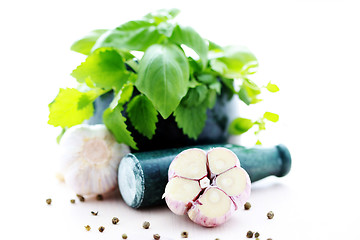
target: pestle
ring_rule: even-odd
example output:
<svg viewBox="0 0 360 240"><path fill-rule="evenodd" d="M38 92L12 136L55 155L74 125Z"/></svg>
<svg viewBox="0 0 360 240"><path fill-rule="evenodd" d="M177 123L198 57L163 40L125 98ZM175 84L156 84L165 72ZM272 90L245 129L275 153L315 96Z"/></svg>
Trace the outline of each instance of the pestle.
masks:
<svg viewBox="0 0 360 240"><path fill-rule="evenodd" d="M279 177L283 177L290 171L291 165L291 157L288 149L283 145L278 145L269 148L259 147L248 148L241 146L230 144L216 144L214 145L204 145L189 147L168 149L146 152L129 153L121 160L118 171L118 180L120 192L125 203L131 207L135 208L148 207L164 204L165 202L162 198L168 179L168 168L173 159L183 150L195 147L207 151L215 147L224 147L230 149L236 154L240 161L241 167L245 169L248 173L252 182L254 182L272 175Z"/></svg>

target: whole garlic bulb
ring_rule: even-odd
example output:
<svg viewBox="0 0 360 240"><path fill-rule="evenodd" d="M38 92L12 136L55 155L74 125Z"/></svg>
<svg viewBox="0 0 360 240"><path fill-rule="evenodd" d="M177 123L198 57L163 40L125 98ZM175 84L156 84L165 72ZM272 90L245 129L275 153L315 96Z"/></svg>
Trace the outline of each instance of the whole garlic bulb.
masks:
<svg viewBox="0 0 360 240"><path fill-rule="evenodd" d="M60 142L60 162L61 170L65 183L69 185L77 194L84 195L88 195L103 194L117 188L117 171L120 161L124 155L131 151L127 145L117 143L111 132L102 124L93 125L81 124L68 129L63 136Z"/></svg>

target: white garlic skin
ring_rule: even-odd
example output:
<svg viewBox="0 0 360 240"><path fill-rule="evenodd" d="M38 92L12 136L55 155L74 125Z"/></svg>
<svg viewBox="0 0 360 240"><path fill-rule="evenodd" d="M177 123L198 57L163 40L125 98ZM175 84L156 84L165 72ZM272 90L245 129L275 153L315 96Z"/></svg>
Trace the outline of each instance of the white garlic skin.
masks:
<svg viewBox="0 0 360 240"><path fill-rule="evenodd" d="M117 170L122 157L130 152L130 148L126 145L117 143L111 132L102 124L93 125L81 124L68 129L63 136L60 142L60 158L61 170L65 183L69 185L77 194L88 196L107 193L117 188Z"/></svg>

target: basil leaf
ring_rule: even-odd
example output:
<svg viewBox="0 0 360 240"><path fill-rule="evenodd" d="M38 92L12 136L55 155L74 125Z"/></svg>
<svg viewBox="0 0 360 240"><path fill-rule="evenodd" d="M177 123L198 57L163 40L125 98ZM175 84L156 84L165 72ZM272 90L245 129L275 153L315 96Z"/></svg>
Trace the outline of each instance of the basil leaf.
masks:
<svg viewBox="0 0 360 240"><path fill-rule="evenodd" d="M134 87L132 83L128 83L124 85L123 86L118 92L117 91L114 98L112 102L110 103L109 107L112 111L117 105L123 105L130 100L131 97L133 92Z"/></svg>
<svg viewBox="0 0 360 240"><path fill-rule="evenodd" d="M146 96L142 95L138 95L132 99L129 103L127 108L127 112L130 120L135 129L148 138L151 139L154 134L155 134L156 124L158 121L157 114L158 114L156 110L153 106L151 102Z"/></svg>
<svg viewBox="0 0 360 240"><path fill-rule="evenodd" d="M188 91L188 92L184 98L182 99L181 104L187 107L189 107L198 106L202 104L206 98L208 93L208 90L206 86L204 85L199 85L194 88L190 88Z"/></svg>
<svg viewBox="0 0 360 240"><path fill-rule="evenodd" d="M216 71L226 78L240 78L250 74L253 74L258 66L258 62L256 58L246 47L234 46L229 46L224 48L223 47L223 52L216 58L211 60L210 63L212 69Z"/></svg>
<svg viewBox="0 0 360 240"><path fill-rule="evenodd" d="M202 63L202 67L205 68L207 64L208 59L207 58L208 51L208 47L205 41L193 28L177 25L174 29L172 35L170 39L176 43L180 45L183 44L194 50L199 56Z"/></svg>
<svg viewBox="0 0 360 240"><path fill-rule="evenodd" d="M140 62L138 77L135 84L139 91L146 95L151 101L155 108L162 116L166 120L179 104L182 98L186 95L189 85L189 64L182 50L174 44L155 44L147 49L143 57Z"/></svg>
<svg viewBox="0 0 360 240"><path fill-rule="evenodd" d="M118 143L124 143L132 148L137 150L136 144L132 137L130 132L127 130L126 125L126 118L122 116L121 112L123 109L121 105L118 105L112 110L109 108L106 109L103 114L103 121L106 126L113 134Z"/></svg>
<svg viewBox="0 0 360 240"><path fill-rule="evenodd" d="M72 44L71 49L73 51L87 55L91 54L91 50L98 38L108 30L102 29L97 29L99 30L94 30L84 37L76 41Z"/></svg>
<svg viewBox="0 0 360 240"><path fill-rule="evenodd" d="M244 79L242 84L238 93L239 98L246 104L248 105L257 103L261 101L263 100L257 98L257 94L258 96L261 92L260 88L254 83L250 80L248 79Z"/></svg>
<svg viewBox="0 0 360 240"><path fill-rule="evenodd" d="M242 118L237 118L233 120L229 126L229 133L233 135L239 135L244 133L248 131L254 124L250 119Z"/></svg>
<svg viewBox="0 0 360 240"><path fill-rule="evenodd" d="M119 88L124 84L129 76L129 74L126 69L123 60L121 56L115 49L109 48L102 48L97 50L86 58L85 62L81 63L72 73L71 75L76 78L78 82L82 83L88 80L92 82L96 87L110 89L115 86Z"/></svg>
<svg viewBox="0 0 360 240"><path fill-rule="evenodd" d="M207 116L206 111L207 111L207 107L205 104L192 107L187 107L182 104L180 104L176 109L174 113L175 117L175 119L179 128L182 128L184 134L185 134L190 138L192 138L196 140L204 128Z"/></svg>
<svg viewBox="0 0 360 240"><path fill-rule="evenodd" d="M91 50L93 51L101 47L112 47L120 49L135 50L142 51L146 50L150 46L160 42L165 36L159 33L155 25L147 21L141 20L136 21L130 21L114 29L107 32L100 37Z"/></svg>

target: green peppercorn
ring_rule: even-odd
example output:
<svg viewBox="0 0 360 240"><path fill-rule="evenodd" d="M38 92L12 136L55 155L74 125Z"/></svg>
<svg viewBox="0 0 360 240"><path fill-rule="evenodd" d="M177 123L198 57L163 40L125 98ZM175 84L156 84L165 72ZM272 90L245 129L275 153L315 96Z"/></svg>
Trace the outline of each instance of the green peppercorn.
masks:
<svg viewBox="0 0 360 240"><path fill-rule="evenodd" d="M70 203L74 204L75 203L75 199L71 199L70 202Z"/></svg>
<svg viewBox="0 0 360 240"><path fill-rule="evenodd" d="M49 205L51 205L52 201L51 197L50 199L49 197L47 200L46 198L46 203Z"/></svg>
<svg viewBox="0 0 360 240"><path fill-rule="evenodd" d="M112 222L115 226L119 221L119 219L117 217L114 217L112 218Z"/></svg>
<svg viewBox="0 0 360 240"><path fill-rule="evenodd" d="M181 233L181 237L184 238L188 238L188 232L184 231L182 232Z"/></svg>
<svg viewBox="0 0 360 240"><path fill-rule="evenodd" d="M248 231L246 235L247 238L252 238L253 236L253 232L252 231Z"/></svg>
<svg viewBox="0 0 360 240"><path fill-rule="evenodd" d="M150 223L146 221L143 223L143 228L146 229L148 229L150 227Z"/></svg>
<svg viewBox="0 0 360 240"><path fill-rule="evenodd" d="M122 234L122 239L127 239L127 234Z"/></svg>
<svg viewBox="0 0 360 240"><path fill-rule="evenodd" d="M98 228L99 232L103 232L105 229L105 227L101 226Z"/></svg>
<svg viewBox="0 0 360 240"><path fill-rule="evenodd" d="M267 214L268 219L272 219L274 217L274 213L271 211L270 210Z"/></svg>
<svg viewBox="0 0 360 240"><path fill-rule="evenodd" d="M258 238L260 235L257 231L255 234L255 238Z"/></svg>
<svg viewBox="0 0 360 240"><path fill-rule="evenodd" d="M244 208L245 210L249 210L251 208L251 204L248 202L247 201L244 205Z"/></svg>
<svg viewBox="0 0 360 240"><path fill-rule="evenodd" d="M87 226L84 226L86 230L86 231L90 231L91 227L89 225L85 225Z"/></svg>
<svg viewBox="0 0 360 240"><path fill-rule="evenodd" d="M99 193L96 197L96 198L98 201L102 201L103 200L103 196L100 194Z"/></svg>
<svg viewBox="0 0 360 240"><path fill-rule="evenodd" d="M76 196L77 196L80 202L84 202L85 200L85 198L81 195L77 194Z"/></svg>
<svg viewBox="0 0 360 240"><path fill-rule="evenodd" d="M159 240L160 239L160 235L158 234L154 234L153 236L154 240Z"/></svg>

